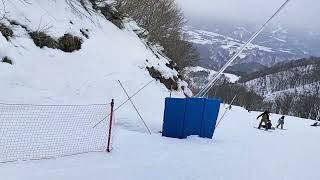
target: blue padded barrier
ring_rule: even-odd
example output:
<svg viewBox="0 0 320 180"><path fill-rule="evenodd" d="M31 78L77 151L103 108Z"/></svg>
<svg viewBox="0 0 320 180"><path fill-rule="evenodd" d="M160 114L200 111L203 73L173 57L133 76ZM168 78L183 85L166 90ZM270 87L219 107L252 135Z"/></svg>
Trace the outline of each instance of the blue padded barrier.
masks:
<svg viewBox="0 0 320 180"><path fill-rule="evenodd" d="M185 138L191 135L198 135L204 138L212 138L214 133L216 123L219 112L221 100L219 99L195 98L166 98L165 107L163 127L162 135L167 137L178 138Z"/></svg>

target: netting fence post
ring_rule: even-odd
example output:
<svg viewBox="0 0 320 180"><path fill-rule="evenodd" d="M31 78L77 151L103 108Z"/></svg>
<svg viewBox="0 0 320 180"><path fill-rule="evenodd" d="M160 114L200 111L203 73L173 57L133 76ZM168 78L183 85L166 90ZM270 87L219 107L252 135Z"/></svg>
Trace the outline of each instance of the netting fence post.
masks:
<svg viewBox="0 0 320 180"><path fill-rule="evenodd" d="M110 118L109 125L108 139L107 146L107 152L111 152L111 141L112 129L113 119L114 113L113 115L114 111L113 113L114 109L114 99L112 99L111 106Z"/></svg>

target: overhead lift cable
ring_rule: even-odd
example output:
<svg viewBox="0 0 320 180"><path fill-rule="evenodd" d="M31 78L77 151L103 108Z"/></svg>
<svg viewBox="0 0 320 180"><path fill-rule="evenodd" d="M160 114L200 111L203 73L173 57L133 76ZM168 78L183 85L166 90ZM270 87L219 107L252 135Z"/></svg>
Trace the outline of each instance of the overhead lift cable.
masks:
<svg viewBox="0 0 320 180"><path fill-rule="evenodd" d="M286 0L286 2L270 17L261 27L250 39L246 42L232 58L224 65L212 79L204 88L200 90L200 92L195 96L198 97L205 97L206 95L217 81L223 73L237 58L250 43L259 35L272 20L273 19L281 12L290 1L291 0Z"/></svg>
<svg viewBox="0 0 320 180"><path fill-rule="evenodd" d="M226 109L225 111L217 123L215 127L216 128L219 126L224 117L227 113L230 109L231 111L230 106L231 108L233 104L238 95L235 95L234 97L227 108Z"/></svg>

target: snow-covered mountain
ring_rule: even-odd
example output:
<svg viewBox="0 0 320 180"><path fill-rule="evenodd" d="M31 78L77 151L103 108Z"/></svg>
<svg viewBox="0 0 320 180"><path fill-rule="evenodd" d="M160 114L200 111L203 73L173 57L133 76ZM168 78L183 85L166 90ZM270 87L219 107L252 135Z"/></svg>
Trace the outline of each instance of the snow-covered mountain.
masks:
<svg viewBox="0 0 320 180"><path fill-rule="evenodd" d="M201 58L199 65L209 68L215 69L215 70L220 68L228 61L231 56L237 52L237 50L246 42L236 39L220 34L212 32L201 30L189 30L185 32L188 36L188 40L194 44L200 52ZM241 58L235 63L258 63L264 66L271 66L277 63L286 61L297 56L288 49L275 49L270 47L262 46L255 44L250 44L239 57Z"/></svg>
<svg viewBox="0 0 320 180"><path fill-rule="evenodd" d="M274 112L293 115L306 118L316 118L319 113L320 106L320 58L314 58L302 59L281 64L275 66L249 75L240 79L239 82L245 87L247 91L257 94L267 104L266 106Z"/></svg>
<svg viewBox="0 0 320 180"><path fill-rule="evenodd" d="M0 10L5 9L5 15L0 22L0 67L0 87L2 94L0 102L4 103L67 104L109 103L113 97L118 105L128 99L116 80L121 80L130 95L147 83L155 78L161 81L154 81L139 94L134 99L138 108L144 107L143 115L148 123L155 122L161 124L163 109L147 109L152 104L164 104L164 98L170 95L167 87L173 88L173 94L184 98L184 94L191 95L186 83L178 78L178 72L168 66L170 60L165 57L158 46L149 46L147 40L139 38L138 34L145 31L138 27L135 22L127 18L116 17L107 6L102 5L101 10L93 10L91 3L86 3L87 10L77 1L28 0L28 2L17 0L10 0L0 4ZM132 116L136 117L134 110L129 106L120 110L118 116L124 118ZM63 40L71 36L71 43L67 47L75 44L79 48L67 53L64 47ZM73 43L76 38L80 42Z"/></svg>
<svg viewBox="0 0 320 180"><path fill-rule="evenodd" d="M188 67L184 69L184 74L185 78L188 82L189 86L195 94L196 93L206 85L214 76L217 72L213 70L200 67L201 66L197 66L195 67ZM238 81L240 77L233 74L225 73L224 73L220 79L222 79L219 81L228 81L226 82L234 83Z"/></svg>
<svg viewBox="0 0 320 180"><path fill-rule="evenodd" d="M277 96L283 94L289 93L293 93L297 95L301 94L302 95L308 94L309 95L314 95L320 97L320 58L310 58L308 59L303 59L292 61L288 63L280 64L270 68L264 70L258 73L254 73L245 77L240 80L241 83L244 83L247 88L252 90L258 94L267 98L268 99L272 99Z"/></svg>
<svg viewBox="0 0 320 180"><path fill-rule="evenodd" d="M308 57L314 55L319 55L320 49L318 48L320 43L320 35L317 33L307 32L296 32L287 30L281 26L275 26L267 29L251 44L244 51L240 56L240 58L234 63L238 65L237 71L250 73L261 69L265 66L270 67L278 63L300 58L303 57ZM187 26L185 29L185 34L188 40L194 44L200 52L201 60L198 65L215 70L221 67L252 35L256 31L257 27L253 26L240 26L224 24L216 24L208 27L192 26ZM240 64L251 64L251 67L245 66Z"/></svg>

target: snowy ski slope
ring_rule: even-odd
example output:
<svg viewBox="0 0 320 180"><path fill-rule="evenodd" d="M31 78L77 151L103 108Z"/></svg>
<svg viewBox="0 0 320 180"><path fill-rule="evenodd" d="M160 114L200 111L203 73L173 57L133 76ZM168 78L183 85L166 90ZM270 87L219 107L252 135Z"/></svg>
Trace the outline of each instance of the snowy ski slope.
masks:
<svg viewBox="0 0 320 180"><path fill-rule="evenodd" d="M286 119L286 126L287 130L270 132L261 131L253 128L258 122L255 118L259 113L249 113L241 108L234 107L232 112L228 113L216 132L213 140L191 137L186 140L164 138L156 132L161 131L164 100L170 94L164 85L158 82L154 82L133 99L145 120L150 127L153 135L148 135L132 107L128 104L116 112L116 127L114 148L111 154L103 153L93 153L56 159L36 161L17 162L5 164L0 164L0 180L103 180L107 179L122 180L161 179L174 180L178 179L189 180L237 180L241 179L252 180L269 180L273 179L294 180L319 180L320 176L317 172L320 158L316 155L320 149L317 143L320 133L319 129L310 127L311 121L291 117ZM0 102L11 103L60 104L108 103L111 99L115 97L116 107L127 98L117 83L118 79L122 80L129 93L133 93L152 79L147 71L146 67L154 66L167 77L177 76L177 72L165 66L168 62L166 58L162 56L158 59L146 45L133 31L138 27L132 22L128 21L122 31L99 15L95 14L89 19L74 14L64 1L40 0L29 0L27 4L19 0L6 1L7 18L17 21L32 30L36 30L50 27L46 33L56 38L66 33L82 36L79 31L82 27L89 29L89 39L85 39L81 50L70 54L53 49L36 47L24 29L18 26L12 26L15 36L8 42L0 34L0 57L8 56L13 60L14 65L0 63L0 85L1 91ZM183 97L187 90L183 93L181 89L172 95L175 97ZM270 117L275 121L281 115L274 115ZM184 81L178 84L185 85Z"/></svg>
<svg viewBox="0 0 320 180"><path fill-rule="evenodd" d="M318 171L320 146L318 140L320 129L311 127L312 121L291 117L286 118L285 130L266 131L253 128L259 122L255 119L259 113L255 112L248 113L244 108L235 107L227 114L216 131L213 140L193 137L184 140L165 138L158 134L149 135L140 128L139 132L118 124L116 134L114 148L111 154L103 153L94 153L51 160L20 162L5 164L0 164L0 179L11 180L69 180L73 179L80 180L103 180L107 179L124 180L137 180L146 179L161 180L165 179L172 180L182 179L187 180L269 180L316 180L320 179ZM270 115L274 125L281 115ZM152 128L161 130L160 126ZM223 106L219 115L224 111Z"/></svg>
<svg viewBox="0 0 320 180"><path fill-rule="evenodd" d="M0 63L0 86L1 92L5 92L0 98L0 102L5 103L40 104L100 104L110 103L112 98L115 99L115 108L127 99L117 80L121 80L130 96L143 86L153 79L145 67L153 67L161 72L164 77L169 78L178 75L178 72L169 68L164 64L169 63L167 58L160 55L156 47L148 47L145 42L136 35L135 31L142 31L132 20L126 19L124 23L124 29L120 29L105 19L100 13L88 13L78 5L80 13L75 13L66 1L38 0L28 0L28 4L18 0L5 1L6 17L1 22L13 29L14 35L8 42L0 33L0 59L6 56L13 60L13 65L5 63ZM145 109L141 113L144 119L150 124L161 121L163 109L148 108L153 104L164 104L164 98L170 94L167 88L158 81L154 81L133 99L138 109ZM20 26L10 24L7 19L16 21L32 31L43 30L49 35L55 38L61 37L64 33L70 33L83 39L82 49L71 53L66 53L59 50L45 47L41 49L35 45L25 29ZM124 125L129 116L140 127L140 120L131 105L127 105L117 112L118 118L122 118ZM185 82L179 81L179 90L172 93L177 96L184 97L184 93L191 95L190 89L181 90L181 86L186 86ZM89 40L82 35L79 29L88 29ZM158 121L150 121L156 117L158 117ZM4 4L0 3L1 10Z"/></svg>

